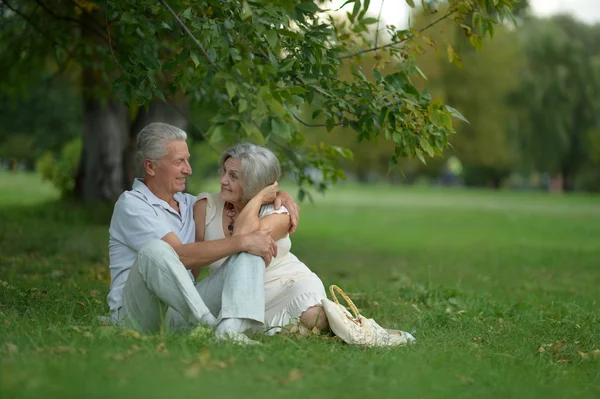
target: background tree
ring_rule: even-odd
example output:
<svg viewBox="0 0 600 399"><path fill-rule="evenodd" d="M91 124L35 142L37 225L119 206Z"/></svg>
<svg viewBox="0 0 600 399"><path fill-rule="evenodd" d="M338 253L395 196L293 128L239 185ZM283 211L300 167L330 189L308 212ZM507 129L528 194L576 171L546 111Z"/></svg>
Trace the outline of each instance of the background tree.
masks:
<svg viewBox="0 0 600 399"><path fill-rule="evenodd" d="M567 16L560 16L548 20L533 20L525 26L521 39L527 55L527 63L519 74L521 78L519 88L512 97L515 105L522 110L519 127L522 147L526 158L528 167L554 175L562 175L564 188L567 192L574 188L575 177L588 159L587 152L589 148L586 142L589 135L597 131L600 121L600 104L597 100L600 96L600 26L591 26L578 22Z"/></svg>
<svg viewBox="0 0 600 399"><path fill-rule="evenodd" d="M216 112L209 126L203 127L213 143L244 140L266 143L279 150L301 186L314 180L305 172L309 166L321 169L325 183L343 175L332 163L349 153L328 145L303 148L304 138L298 127L318 125L351 127L360 140L370 141L377 138L393 143L392 165L401 158L440 154L453 130L451 116L463 117L456 111L431 98L428 92L416 88L411 78L420 72L416 62L419 49L414 39L437 22L450 18L459 24L471 18L476 9L485 24L510 19L513 0L451 0L449 11L428 26L402 30L388 26L389 42L374 44L369 28L377 23L377 18L367 15L369 0L346 1L347 19L338 20L329 14L325 2L292 0L225 2L210 0L196 2L140 0L109 1L63 0L2 0L2 38L8 41L2 52L12 57L6 64L12 77L21 82L53 63L59 71L74 65L80 70L79 80L83 99L83 148L76 189L81 198L113 200L131 178L132 139L140 126L157 117L178 124L185 121L178 109L157 100L185 106L187 100L210 98ZM397 60L393 71L374 71L375 82L370 82L360 67L352 67L350 81L337 78L343 60L351 60L377 50ZM299 113L305 104L320 108L325 123L316 122ZM481 41L488 32L482 31L475 34ZM117 100L110 89L111 84L119 95Z"/></svg>

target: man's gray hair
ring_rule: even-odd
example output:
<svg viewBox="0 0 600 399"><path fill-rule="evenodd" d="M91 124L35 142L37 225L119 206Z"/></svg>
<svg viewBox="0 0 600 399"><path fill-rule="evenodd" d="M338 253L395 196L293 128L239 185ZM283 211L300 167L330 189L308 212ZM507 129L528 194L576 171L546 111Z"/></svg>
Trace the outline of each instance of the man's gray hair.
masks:
<svg viewBox="0 0 600 399"><path fill-rule="evenodd" d="M155 122L149 124L140 131L137 136L137 149L136 158L138 167L141 173L144 173L144 160L147 159L157 162L167 154L167 147L169 142L173 140L187 140L187 134L181 129L175 126L159 122Z"/></svg>
<svg viewBox="0 0 600 399"><path fill-rule="evenodd" d="M277 181L281 175L281 166L279 161L273 152L264 147L250 143L243 143L234 146L225 151L221 157L219 166L223 171L225 162L230 158L237 159L241 161L240 181L243 191L243 202L246 203L262 189L267 186Z"/></svg>

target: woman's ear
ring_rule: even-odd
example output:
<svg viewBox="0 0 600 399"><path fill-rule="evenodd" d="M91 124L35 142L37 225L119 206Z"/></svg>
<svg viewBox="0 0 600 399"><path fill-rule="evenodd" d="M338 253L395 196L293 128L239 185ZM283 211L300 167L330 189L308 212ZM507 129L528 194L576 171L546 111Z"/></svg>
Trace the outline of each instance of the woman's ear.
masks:
<svg viewBox="0 0 600 399"><path fill-rule="evenodd" d="M155 176L156 172L156 166L155 162L149 159L145 159L143 163L144 167L145 174L151 176Z"/></svg>

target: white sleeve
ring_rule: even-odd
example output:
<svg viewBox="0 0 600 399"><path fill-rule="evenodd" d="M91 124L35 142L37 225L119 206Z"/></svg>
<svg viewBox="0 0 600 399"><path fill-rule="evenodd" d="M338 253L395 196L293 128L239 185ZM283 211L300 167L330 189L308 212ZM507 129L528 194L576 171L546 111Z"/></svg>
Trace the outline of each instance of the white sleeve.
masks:
<svg viewBox="0 0 600 399"><path fill-rule="evenodd" d="M273 204L268 204L261 206L259 213L259 219L260 219L266 216L274 214L289 214L289 213L288 209L283 206L280 207L279 210L275 210Z"/></svg>
<svg viewBox="0 0 600 399"><path fill-rule="evenodd" d="M115 206L114 211L109 230L110 235L119 241L137 252L153 239L161 239L172 231L161 219L151 205L132 196L124 196L118 200Z"/></svg>

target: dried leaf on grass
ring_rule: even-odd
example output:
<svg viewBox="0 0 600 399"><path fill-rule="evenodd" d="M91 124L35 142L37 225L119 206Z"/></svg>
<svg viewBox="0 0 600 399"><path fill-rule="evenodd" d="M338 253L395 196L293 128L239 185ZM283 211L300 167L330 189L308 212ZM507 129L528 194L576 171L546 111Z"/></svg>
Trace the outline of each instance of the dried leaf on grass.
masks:
<svg viewBox="0 0 600 399"><path fill-rule="evenodd" d="M18 347L10 342L5 342L5 347L9 355L10 354L17 354L18 352Z"/></svg>
<svg viewBox="0 0 600 399"><path fill-rule="evenodd" d="M157 353L167 355L169 354L169 352L164 343L159 343L155 349L155 353Z"/></svg>
<svg viewBox="0 0 600 399"><path fill-rule="evenodd" d="M461 383L466 384L470 384L474 383L474 379L470 377L461 375L460 374L456 374L456 377Z"/></svg>
<svg viewBox="0 0 600 399"><path fill-rule="evenodd" d="M599 360L600 358L600 349L596 349L588 352L578 351L578 353L582 360Z"/></svg>
<svg viewBox="0 0 600 399"><path fill-rule="evenodd" d="M222 370L226 368L231 364L235 363L236 359L232 357L227 360L226 362L214 360L212 359L211 354L209 348L203 348L195 359L179 359L184 363L188 365L183 375L187 378L196 378L199 374L201 370Z"/></svg>
<svg viewBox="0 0 600 399"><path fill-rule="evenodd" d="M275 381L281 384L286 384L295 382L299 380L303 377L304 373L300 370L298 369L292 369L286 377L266 376L261 379L263 379L267 381Z"/></svg>
<svg viewBox="0 0 600 399"><path fill-rule="evenodd" d="M558 353L563 350L566 345L566 341L564 339L551 344L543 344L538 348L537 352L540 353L550 352L552 355L556 355Z"/></svg>

